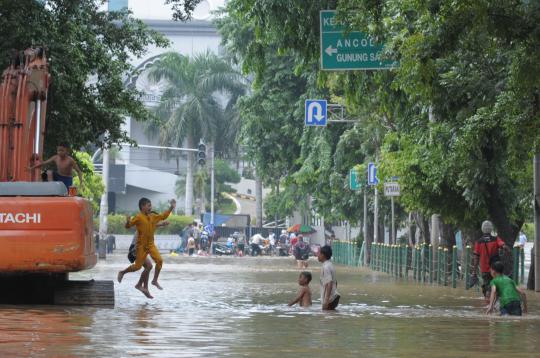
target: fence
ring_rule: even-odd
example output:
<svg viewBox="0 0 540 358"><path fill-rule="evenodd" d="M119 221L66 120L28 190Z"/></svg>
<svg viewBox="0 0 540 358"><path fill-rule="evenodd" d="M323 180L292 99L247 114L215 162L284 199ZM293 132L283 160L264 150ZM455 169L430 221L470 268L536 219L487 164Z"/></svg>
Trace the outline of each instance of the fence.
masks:
<svg viewBox="0 0 540 358"><path fill-rule="evenodd" d="M405 245L393 245L374 243L371 247L371 258L369 266L372 270L385 273L402 278L408 278L412 275L412 279L418 282L457 287L459 281L463 282L463 286L468 289L470 285L472 251L470 246L466 246L463 258L464 262L460 262L457 247L453 246L451 250L441 247L434 251L431 245L422 244L412 247ZM363 258L364 244L360 249L356 244L347 242L333 242L333 260L338 264L353 266L363 266ZM513 264L511 277L515 282L524 283L525 279L525 253L523 248L515 247L512 251Z"/></svg>
<svg viewBox="0 0 540 358"><path fill-rule="evenodd" d="M342 264L350 266L363 266L364 250L364 242L360 248L355 242L341 241L334 241L332 244L333 257L333 261L338 264Z"/></svg>

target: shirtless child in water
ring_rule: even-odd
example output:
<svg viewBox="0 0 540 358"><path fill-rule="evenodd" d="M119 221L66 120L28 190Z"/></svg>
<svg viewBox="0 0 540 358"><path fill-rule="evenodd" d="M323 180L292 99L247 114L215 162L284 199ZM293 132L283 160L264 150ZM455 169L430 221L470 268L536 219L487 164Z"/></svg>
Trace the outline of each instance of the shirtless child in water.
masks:
<svg viewBox="0 0 540 358"><path fill-rule="evenodd" d="M312 305L312 301L311 297L312 295L309 286L310 281L312 280L312 276L310 272L305 271L300 273L298 280L300 287L297 295L294 300L288 303L288 306L291 306L297 303L302 307L308 307Z"/></svg>
<svg viewBox="0 0 540 358"><path fill-rule="evenodd" d="M74 169L77 173L81 187L83 186L82 176L82 172L74 159L68 154L69 148L68 144L61 144L57 146L57 154L46 160L29 168L32 170L54 162L56 166L56 171L47 170L47 175L48 181L62 181L68 189L73 185L73 171Z"/></svg>

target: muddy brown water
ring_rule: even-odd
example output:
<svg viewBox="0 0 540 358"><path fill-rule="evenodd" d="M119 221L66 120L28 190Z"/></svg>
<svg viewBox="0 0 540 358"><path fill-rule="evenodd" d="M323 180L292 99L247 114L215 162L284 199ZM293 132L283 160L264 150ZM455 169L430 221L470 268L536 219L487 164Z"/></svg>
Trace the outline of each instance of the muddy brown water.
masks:
<svg viewBox="0 0 540 358"><path fill-rule="evenodd" d="M176 257L164 256L165 262L161 282L164 290L151 289L155 299L149 300L133 288L139 274L127 274L122 284L115 284L116 308L21 306L0 306L0 357L281 357L540 357L540 296L529 292L531 314L521 318L512 318L484 315L484 303L477 291L420 285L361 269L336 266L342 301L335 313L321 313L319 298L319 265L314 258L310 259L310 269L313 273L312 289L315 305L309 309L289 308L286 304L296 293L298 272L290 258ZM127 262L123 254L115 254L102 261L92 270L72 275L73 279L112 279Z"/></svg>

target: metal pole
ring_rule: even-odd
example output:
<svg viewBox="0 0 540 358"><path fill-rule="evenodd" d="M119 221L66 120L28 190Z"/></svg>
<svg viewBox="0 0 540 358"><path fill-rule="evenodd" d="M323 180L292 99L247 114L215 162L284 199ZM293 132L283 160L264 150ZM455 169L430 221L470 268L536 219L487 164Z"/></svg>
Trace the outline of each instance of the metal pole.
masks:
<svg viewBox="0 0 540 358"><path fill-rule="evenodd" d="M378 243L379 242L378 237L378 191L377 186L374 186L374 242Z"/></svg>
<svg viewBox="0 0 540 358"><path fill-rule="evenodd" d="M514 261L514 267L512 270L512 279L515 281L513 282L519 283L519 247L515 246L512 249L512 253Z"/></svg>
<svg viewBox="0 0 540 358"><path fill-rule="evenodd" d="M104 147L103 154L102 176L104 187L104 191L101 197L100 207L99 222L99 227L98 256L101 260L106 258L106 243L105 238L107 233L108 219L108 189L109 167L109 149Z"/></svg>
<svg viewBox="0 0 540 358"><path fill-rule="evenodd" d="M535 201L534 210L535 236L534 247L534 272L535 278L534 282L535 286L535 291L540 293L540 154L535 154L534 159L534 203Z"/></svg>
<svg viewBox="0 0 540 358"><path fill-rule="evenodd" d="M372 254L372 247L371 243L368 243L367 230L367 192L364 187L364 198L363 196L364 202L363 224L363 233L365 246L364 247L364 265L368 265L370 251ZM373 257L370 259L373 260Z"/></svg>
<svg viewBox="0 0 540 358"><path fill-rule="evenodd" d="M100 206L100 213L99 230L100 238L104 239L107 232L107 226L108 204L108 189L109 167L109 149L104 147L103 152L103 157L102 178L104 186L104 191L101 197Z"/></svg>
<svg viewBox="0 0 540 358"><path fill-rule="evenodd" d="M141 148L158 149L162 149L176 151L196 152L198 152L198 149L191 148L173 147L163 146L145 145L139 144L136 146Z"/></svg>
<svg viewBox="0 0 540 358"><path fill-rule="evenodd" d="M391 196L391 228L392 232L391 236L392 244L396 244L395 226L394 215L395 214L394 207L394 196Z"/></svg>
<svg viewBox="0 0 540 358"><path fill-rule="evenodd" d="M457 287L457 246L454 245L452 249L452 272L451 276L452 280L452 287L455 288Z"/></svg>
<svg viewBox="0 0 540 358"><path fill-rule="evenodd" d="M524 283L525 271L525 267L524 263L525 259L525 251L523 246L520 250L520 283L522 284Z"/></svg>
<svg viewBox="0 0 540 358"><path fill-rule="evenodd" d="M211 157L211 208L211 212L210 223L213 227L214 223L214 212L215 184L215 178L214 157L214 147L212 142L210 153Z"/></svg>
<svg viewBox="0 0 540 358"><path fill-rule="evenodd" d="M439 217L436 213L431 216L432 227L431 232L431 243L433 252L432 254L433 260L437 261L433 263L433 266L437 268L437 275L435 278L440 285L439 274L439 265L438 261L440 257L438 249L439 249L439 235L440 237L439 228Z"/></svg>
<svg viewBox="0 0 540 358"><path fill-rule="evenodd" d="M465 289L468 290L469 288L470 267L470 254L471 248L468 244L465 249L465 258L464 265Z"/></svg>
<svg viewBox="0 0 540 358"><path fill-rule="evenodd" d="M35 121L36 125L35 129L34 148L34 153L36 154L40 153L41 145L41 130L42 132L41 125L41 101L39 98L35 100L36 110Z"/></svg>

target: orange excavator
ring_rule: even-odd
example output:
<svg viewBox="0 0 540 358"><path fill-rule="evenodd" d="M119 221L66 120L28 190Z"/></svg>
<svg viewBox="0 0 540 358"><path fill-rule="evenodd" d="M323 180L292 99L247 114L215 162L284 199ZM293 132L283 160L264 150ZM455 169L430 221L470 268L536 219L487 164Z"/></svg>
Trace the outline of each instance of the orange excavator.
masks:
<svg viewBox="0 0 540 358"><path fill-rule="evenodd" d="M90 269L96 265L97 259L93 237L93 220L91 204L85 199L71 194L62 182L43 182L39 169L28 169L43 160L43 151L48 87L50 82L48 63L44 48L28 49L14 56L9 66L2 74L0 86L0 283L3 287L0 297L0 303L28 303L114 305L114 289L112 281L69 281L68 273Z"/></svg>

